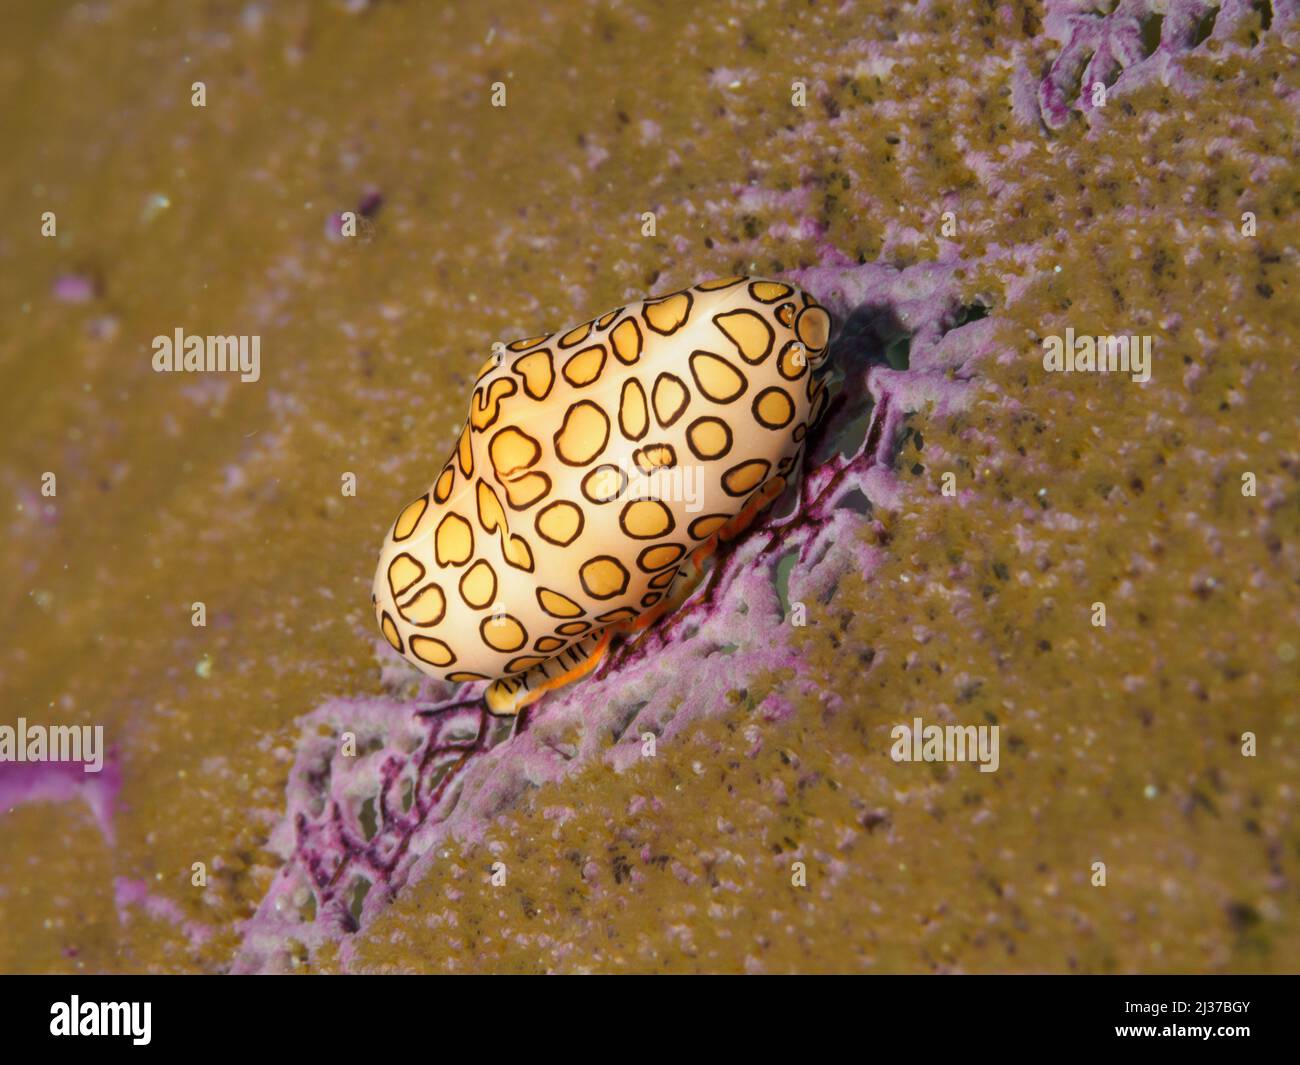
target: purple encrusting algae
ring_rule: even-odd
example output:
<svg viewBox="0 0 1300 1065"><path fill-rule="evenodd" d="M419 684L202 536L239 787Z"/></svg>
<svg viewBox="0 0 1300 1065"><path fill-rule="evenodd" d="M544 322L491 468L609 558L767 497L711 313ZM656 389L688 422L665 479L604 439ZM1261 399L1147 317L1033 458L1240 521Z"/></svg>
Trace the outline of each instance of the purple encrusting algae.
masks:
<svg viewBox="0 0 1300 1065"><path fill-rule="evenodd" d="M44 802L66 802L80 799L86 804L106 842L115 843L114 814L121 783L121 766L115 750L111 748L105 755L103 766L96 772L86 772L86 763L78 761L28 762L0 762L0 812L25 803Z"/></svg>

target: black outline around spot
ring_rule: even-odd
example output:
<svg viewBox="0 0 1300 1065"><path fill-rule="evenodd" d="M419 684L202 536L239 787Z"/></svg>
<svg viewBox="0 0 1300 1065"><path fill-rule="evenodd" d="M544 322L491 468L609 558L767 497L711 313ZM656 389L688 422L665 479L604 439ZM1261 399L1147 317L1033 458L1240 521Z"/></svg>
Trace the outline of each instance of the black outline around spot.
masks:
<svg viewBox="0 0 1300 1065"><path fill-rule="evenodd" d="M618 500L628 488L630 479L625 471L620 467L612 463L603 463L594 468L584 476L580 485L580 490L587 501L595 505L604 505ZM599 498L588 492L587 483L601 471L611 469L618 473L621 479L618 491L607 498Z"/></svg>
<svg viewBox="0 0 1300 1065"><path fill-rule="evenodd" d="M724 420L713 415L704 415L693 420L688 426L686 432L686 439L688 447L696 458L702 462L708 462L726 457L730 452L734 444L734 436L730 427ZM696 446L692 438L692 431L702 423L702 422L716 422L722 426L726 434L726 444L723 450L711 456L703 454Z"/></svg>
<svg viewBox="0 0 1300 1065"><path fill-rule="evenodd" d="M750 283L748 290L750 297L758 303L769 306L782 300L787 300L796 294L797 290L785 283L765 278L761 278ZM754 291L756 286L761 283L780 285L785 288L785 292L769 299L762 298Z"/></svg>
<svg viewBox="0 0 1300 1065"><path fill-rule="evenodd" d="M425 565L407 551L403 551L394 556L389 562L386 568L385 575L390 591L391 598L395 605L398 598L425 578L427 571ZM407 558L418 567L419 573L408 583L399 590L393 585L392 570L397 561L402 558Z"/></svg>
<svg viewBox="0 0 1300 1065"><path fill-rule="evenodd" d="M404 507L397 520L394 524L392 539L394 543L399 543L408 539L412 536L428 509L431 492L426 492L425 494ZM396 530L407 510L418 502L424 504L411 527L411 531L400 537L396 535Z"/></svg>
<svg viewBox="0 0 1300 1065"><path fill-rule="evenodd" d="M625 439L637 442L644 438L650 426L652 412L649 399L646 394L644 387L636 377L629 377L624 383L620 391L619 414L618 418L620 431ZM624 420L624 413L627 407L626 400L626 394L629 387L634 387L640 396L640 404L643 416L643 427L640 433L635 435L628 432Z"/></svg>
<svg viewBox="0 0 1300 1065"><path fill-rule="evenodd" d="M768 477L772 469L772 464L769 460L752 458L738 463L723 473L719 480L719 484L728 495L737 498L745 496L763 483ZM735 492L727 486L727 479L736 472L754 464L760 464L764 467L764 471L753 486Z"/></svg>
<svg viewBox="0 0 1300 1065"><path fill-rule="evenodd" d="M656 377L654 386L651 391L650 406L658 423L661 428L669 428L678 421L690 404L691 392L684 381L674 374L664 371ZM655 397L661 382L667 379L675 382L682 390L682 403L676 407L669 418L665 419L660 415L659 406Z"/></svg>
<svg viewBox="0 0 1300 1065"><path fill-rule="evenodd" d="M770 430L777 430L785 428L794 420L797 411L795 402L786 390L778 386L770 386L757 393L751 406L751 413L756 423ZM782 422L774 423L764 420L759 411L761 400L770 393L774 393L784 397L789 406L789 416Z"/></svg>
<svg viewBox="0 0 1300 1065"><path fill-rule="evenodd" d="M432 581L418 589L404 604L396 604L398 612L402 619L412 626L420 628L432 628L438 626L446 616L447 606L447 597L442 588L436 581ZM438 594L441 598L442 606L438 615L433 621L420 622L413 619L405 611L431 589L436 589Z"/></svg>
<svg viewBox="0 0 1300 1065"><path fill-rule="evenodd" d="M641 309L641 315L648 329L660 336L672 336L689 323L694 305L694 297L688 288L665 296L643 301ZM685 296L687 304L686 310L678 324L668 331L660 330L651 323L648 316L649 309L653 306L658 306L679 296Z"/></svg>
<svg viewBox="0 0 1300 1065"><path fill-rule="evenodd" d="M670 507L659 499L645 498L631 500L625 504L619 515L619 526L624 535L633 540L643 540L658 539L669 536L676 530L676 520ZM667 517L668 521L667 527L650 535L638 534L631 531L627 524L627 514L635 505L648 504L656 504Z"/></svg>
<svg viewBox="0 0 1300 1065"><path fill-rule="evenodd" d="M490 400L493 387L501 381L509 386L508 390L498 397L495 402L495 408L490 419L481 426L474 425L475 415L484 413L488 408L478 401L480 396L485 391L481 388L475 388L471 401L471 410L469 419L471 432L485 432L493 426L500 416L502 402L518 392L518 386L512 377L502 377L494 380L486 389L486 398Z"/></svg>
<svg viewBox="0 0 1300 1065"><path fill-rule="evenodd" d="M393 646L392 642L388 640L387 635L384 631L384 621L387 620L392 627L393 632L397 639L397 647L395 648L399 654L405 655L405 643L396 622L389 613L385 610L381 612L380 621L381 634L385 636L385 641L391 647Z"/></svg>
<svg viewBox="0 0 1300 1065"><path fill-rule="evenodd" d="M581 618L586 614L586 610L583 606L562 593L539 585L534 590L535 597L541 610L550 617L559 619L566 622L575 621ZM558 614L547 608L542 599L543 592L558 596L570 603L578 610L578 614Z"/></svg>
<svg viewBox="0 0 1300 1065"><path fill-rule="evenodd" d="M424 663L437 669L444 669L456 664L458 659L451 647L443 640L421 634L416 634L411 637L410 644L410 653ZM415 648L417 639L438 644L445 648L450 658L447 662L440 663L433 662L421 656Z"/></svg>
<svg viewBox="0 0 1300 1065"><path fill-rule="evenodd" d="M581 349L569 357L561 369L561 374L569 385L576 389L586 388L598 381L604 371L609 355L606 345L601 341ZM576 360L582 357L592 350L600 350L601 357L595 373L590 379L580 384L568 375L568 367Z"/></svg>
<svg viewBox="0 0 1300 1065"><path fill-rule="evenodd" d="M720 518L724 520L718 525L718 529L733 516L732 515L723 513L714 513L701 516L693 520L687 530L692 539L698 540L702 540L706 539L718 530L716 529L712 530L708 533L700 534L695 532L696 526L707 520Z"/></svg>
<svg viewBox="0 0 1300 1065"><path fill-rule="evenodd" d="M506 613L486 615L479 624L479 634L484 645L491 650L506 654L513 654L522 648L528 643L529 637L526 626L512 615ZM516 645L512 647L497 647L488 640L485 633L486 626L503 618L508 619L516 624L523 635L522 640Z"/></svg>
<svg viewBox="0 0 1300 1065"><path fill-rule="evenodd" d="M523 382L524 393L531 399L538 402L545 400L550 394L554 386L556 378L553 355L549 349L529 352L513 362L510 368L512 372L518 375ZM533 393L527 373L519 369L521 362L539 355L544 355L546 360L548 373L548 381L545 391L539 394Z"/></svg>
<svg viewBox="0 0 1300 1065"><path fill-rule="evenodd" d="M673 469L678 465L676 451L672 444L665 442L649 443L635 449L632 456L634 465L644 474L648 476L661 469ZM646 452L653 448L662 448L668 451L671 461L665 464L648 464L642 461Z"/></svg>
<svg viewBox="0 0 1300 1065"><path fill-rule="evenodd" d="M608 445L611 431L610 419L604 410L591 400L584 399L571 404L565 412L560 428L553 435L553 447L557 459L567 466L575 468L585 467L599 457ZM587 406L598 412L603 420L604 428L604 437L598 449L582 460L571 460L562 453L559 443L560 439L564 434L575 411L581 406Z"/></svg>
<svg viewBox="0 0 1300 1065"><path fill-rule="evenodd" d="M611 555L596 555L588 559L579 567L578 574L580 582L584 590L591 598L604 601L618 597L626 591L631 575L619 559ZM613 563L623 575L622 585L615 591L603 595L595 593L590 588L584 571L593 564L602 561L608 561Z"/></svg>
<svg viewBox="0 0 1300 1065"><path fill-rule="evenodd" d="M695 290L710 293L722 291L732 288L749 280L750 275L734 275L728 278L713 278L695 285ZM715 284L718 282L727 282L724 284ZM704 287L712 284L714 287Z"/></svg>
<svg viewBox="0 0 1300 1065"><path fill-rule="evenodd" d="M689 356L688 363L697 392L716 405L727 406L737 401L747 392L749 385L748 377L728 361L725 357L703 349L697 349ZM704 387L700 373L696 368L696 359L702 357L718 361L740 379L740 388L727 398L720 398L711 393Z"/></svg>
<svg viewBox="0 0 1300 1065"><path fill-rule="evenodd" d="M609 344L617 361L626 366L631 366L638 362L645 346L644 337L637 318L633 315L629 315L617 323L608 333ZM615 338L615 333L626 323L630 323L636 336L636 349L632 360L625 359L619 351L619 347Z"/></svg>
<svg viewBox="0 0 1300 1065"><path fill-rule="evenodd" d="M765 316L749 308L735 308L735 309L714 315L712 319L715 326L732 345L744 362L752 366L760 364L769 358L772 353L776 339L776 332ZM752 359L745 353L738 340L723 326L721 319L739 315L748 315L758 318L767 331L767 342L762 354Z"/></svg>
<svg viewBox="0 0 1300 1065"><path fill-rule="evenodd" d="M474 554L474 545L475 541L473 524L456 512L451 511L445 514L434 531L435 560L440 567L453 566L457 567L467 564ZM469 531L470 544L468 553L462 561L458 562L443 559L441 548L439 533L444 524L453 518L463 522Z"/></svg>
<svg viewBox="0 0 1300 1065"><path fill-rule="evenodd" d="M491 563L484 559L478 559L462 575L458 583L458 592L465 605L471 609L476 610L486 609L495 600L499 585L499 580L495 570ZM492 577L492 588L491 593L481 605L477 605L469 599L464 591L463 584L479 565L485 566L488 570Z"/></svg>
<svg viewBox="0 0 1300 1065"><path fill-rule="evenodd" d="M681 543L666 543L647 546L638 554L637 565L642 572L653 574L670 566L677 566L686 555L686 549ZM646 565L645 558L651 551L662 550L666 548L674 548L679 552L677 557L668 562L652 568Z"/></svg>
<svg viewBox="0 0 1300 1065"><path fill-rule="evenodd" d="M549 475L543 472L529 470L521 476L505 483L504 489L506 493L508 507L517 512L523 512L535 505L552 492L553 483ZM510 486L522 483L526 478L541 477L545 483L543 490L527 502L520 504L515 503L510 494Z"/></svg>
<svg viewBox="0 0 1300 1065"><path fill-rule="evenodd" d="M534 518L534 529L538 536L545 542L554 546L563 548L569 546L581 535L585 528L585 511L581 506L569 500L554 500L542 508ZM541 528L542 519L545 514L556 507L570 507L576 510L578 514L577 528L572 537L564 541L555 540L546 535Z"/></svg>
<svg viewBox="0 0 1300 1065"><path fill-rule="evenodd" d="M561 334L557 334L556 346L558 350L566 350L582 343L589 339L595 326L595 320L593 319L566 330ZM564 337L584 328L586 330L580 337L567 343L564 342Z"/></svg>

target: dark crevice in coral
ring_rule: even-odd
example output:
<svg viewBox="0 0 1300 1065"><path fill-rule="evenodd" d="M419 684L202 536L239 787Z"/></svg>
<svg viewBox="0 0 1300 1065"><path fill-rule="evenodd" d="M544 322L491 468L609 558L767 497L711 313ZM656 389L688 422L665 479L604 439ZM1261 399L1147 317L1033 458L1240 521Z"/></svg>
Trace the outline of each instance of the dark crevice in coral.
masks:
<svg viewBox="0 0 1300 1065"><path fill-rule="evenodd" d="M378 830L375 797L367 797L362 804L358 816L358 820L367 841L373 839Z"/></svg>
<svg viewBox="0 0 1300 1065"><path fill-rule="evenodd" d="M831 360L838 364L861 361L886 363L894 370L907 370L909 364L911 333L903 324L891 306L864 305L855 309L845 321L835 342Z"/></svg>
<svg viewBox="0 0 1300 1065"><path fill-rule="evenodd" d="M611 731L613 742L620 740L629 726L633 722L644 707L648 705L648 700L640 700L627 704L620 708L619 715L613 724Z"/></svg>
<svg viewBox="0 0 1300 1065"><path fill-rule="evenodd" d="M798 558L799 550L791 549L783 554L776 562L774 582L776 593L781 606L782 618L788 617L790 612L789 582L791 573Z"/></svg>
<svg viewBox="0 0 1300 1065"><path fill-rule="evenodd" d="M1160 44L1165 16L1162 12L1152 12L1141 18L1140 23L1140 28L1142 52L1144 58L1151 56L1156 50Z"/></svg>
<svg viewBox="0 0 1300 1065"><path fill-rule="evenodd" d="M871 410L866 410L849 420L833 438L832 445L843 458L850 458L860 450L871 422Z"/></svg>
<svg viewBox="0 0 1300 1065"><path fill-rule="evenodd" d="M836 501L836 509L849 509L860 515L869 515L872 511L872 503L859 488L852 488Z"/></svg>
<svg viewBox="0 0 1300 1065"><path fill-rule="evenodd" d="M364 900L372 885L371 881L360 875L353 883L348 911L353 920L359 924Z"/></svg>
<svg viewBox="0 0 1300 1065"><path fill-rule="evenodd" d="M1195 48L1210 38L1213 32L1219 13L1219 8L1216 6L1204 14L1198 21L1194 29L1190 42L1190 47Z"/></svg>
<svg viewBox="0 0 1300 1065"><path fill-rule="evenodd" d="M979 321L988 317L991 309L990 305L980 300L976 300L970 303L961 305L957 308L952 324L944 329L945 333L975 321Z"/></svg>
<svg viewBox="0 0 1300 1065"><path fill-rule="evenodd" d="M905 335L896 338L886 346L884 354L885 360L892 369L899 370L905 370L909 369L911 335Z"/></svg>

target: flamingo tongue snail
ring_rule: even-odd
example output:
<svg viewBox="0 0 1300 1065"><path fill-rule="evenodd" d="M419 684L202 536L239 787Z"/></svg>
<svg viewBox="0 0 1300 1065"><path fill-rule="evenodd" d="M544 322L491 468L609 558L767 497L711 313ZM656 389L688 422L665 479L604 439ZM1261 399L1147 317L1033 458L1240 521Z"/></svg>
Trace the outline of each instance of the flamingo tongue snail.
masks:
<svg viewBox="0 0 1300 1065"><path fill-rule="evenodd" d="M826 387L812 372L826 357L831 317L810 296L782 281L732 276L629 305L569 329L507 343L484 365L474 385L469 415L451 455L429 490L402 509L384 541L371 596L382 633L390 645L424 673L456 682L488 680L486 705L495 714L514 714L540 695L593 669L615 631L643 627L684 599L700 576L700 565L721 539L731 539L780 493L797 468L807 430L826 404Z"/></svg>

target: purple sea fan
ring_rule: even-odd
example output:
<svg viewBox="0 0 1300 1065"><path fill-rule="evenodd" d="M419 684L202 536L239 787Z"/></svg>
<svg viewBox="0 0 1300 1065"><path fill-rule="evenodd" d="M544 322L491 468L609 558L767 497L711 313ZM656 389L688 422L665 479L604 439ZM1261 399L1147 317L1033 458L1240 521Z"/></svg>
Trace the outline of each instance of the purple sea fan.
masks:
<svg viewBox="0 0 1300 1065"><path fill-rule="evenodd" d="M340 941L343 966L352 959L350 934L366 926L400 890L445 860L448 842L482 840L497 816L537 786L562 780L600 758L620 770L639 757L641 735L649 731L670 744L707 718L727 713L745 680L776 668L793 672L793 689L835 708L840 697L821 688L795 645L790 617L793 604L823 610L846 572L869 574L880 564L880 551L862 536L876 506L899 506L899 487L889 465L901 422L911 412L932 404L940 415L969 401L974 366L993 351L993 319L965 321L957 294L961 260L898 269L872 264L854 266L833 255L836 265L802 271L790 278L814 294L842 323L834 354L839 392L811 439L805 476L742 537L719 551L703 583L680 609L635 638L616 644L590 677L549 694L523 714L514 729L485 715L478 685L463 685L452 697L436 701L439 685L427 681L416 705L393 697L334 700L307 716L289 785L286 812L271 840L286 861L247 929L235 971L283 971L326 941ZM773 693L756 708L761 718L778 720L794 712L786 696ZM347 755L339 739L345 731L355 734L357 755Z"/></svg>

